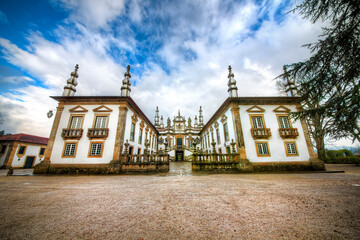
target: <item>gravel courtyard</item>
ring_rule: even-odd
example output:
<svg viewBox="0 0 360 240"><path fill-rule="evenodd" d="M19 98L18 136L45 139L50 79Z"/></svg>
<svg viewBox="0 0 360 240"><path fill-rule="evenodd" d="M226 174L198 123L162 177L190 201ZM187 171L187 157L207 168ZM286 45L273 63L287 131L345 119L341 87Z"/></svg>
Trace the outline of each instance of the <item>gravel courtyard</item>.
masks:
<svg viewBox="0 0 360 240"><path fill-rule="evenodd" d="M204 174L200 175L174 174L98 176L7 176L4 169L0 174L0 239L360 239L360 167L341 165L327 165L327 170L345 170L345 173L246 174ZM21 174L23 170L16 170L15 173Z"/></svg>

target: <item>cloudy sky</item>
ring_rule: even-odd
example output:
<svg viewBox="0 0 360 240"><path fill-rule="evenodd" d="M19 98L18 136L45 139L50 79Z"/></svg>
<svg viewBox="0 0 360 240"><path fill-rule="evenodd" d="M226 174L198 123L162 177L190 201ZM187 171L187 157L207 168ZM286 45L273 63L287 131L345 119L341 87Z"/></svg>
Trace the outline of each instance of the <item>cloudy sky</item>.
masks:
<svg viewBox="0 0 360 240"><path fill-rule="evenodd" d="M198 115L199 105L203 107L206 122L227 97L227 66L232 65L240 96L274 96L279 95L274 78L281 73L283 65L304 60L310 56L309 51L301 46L316 40L321 31L321 26L302 19L296 14L288 13L299 1L277 0L272 1L250 0L233 1L229 0L192 0L166 1L116 0L14 0L10 1L0 0L0 99L1 129L11 133L23 132L48 137L53 119L47 119L46 112L57 107L57 102L48 97L61 95L66 81L75 65L79 64L79 77L76 95L119 96L124 73L127 65L131 64L132 82L131 96L150 119L154 118L155 107L159 105L160 115L174 117L179 109L186 117Z"/></svg>

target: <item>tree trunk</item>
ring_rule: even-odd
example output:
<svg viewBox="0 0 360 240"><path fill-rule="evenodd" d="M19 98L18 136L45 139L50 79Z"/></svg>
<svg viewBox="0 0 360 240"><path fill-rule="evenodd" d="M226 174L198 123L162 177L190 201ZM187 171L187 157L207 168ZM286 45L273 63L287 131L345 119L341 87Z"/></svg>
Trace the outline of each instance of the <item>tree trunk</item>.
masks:
<svg viewBox="0 0 360 240"><path fill-rule="evenodd" d="M318 157L321 160L325 160L326 158L325 150L324 137L319 136L314 140L316 141L316 145Z"/></svg>

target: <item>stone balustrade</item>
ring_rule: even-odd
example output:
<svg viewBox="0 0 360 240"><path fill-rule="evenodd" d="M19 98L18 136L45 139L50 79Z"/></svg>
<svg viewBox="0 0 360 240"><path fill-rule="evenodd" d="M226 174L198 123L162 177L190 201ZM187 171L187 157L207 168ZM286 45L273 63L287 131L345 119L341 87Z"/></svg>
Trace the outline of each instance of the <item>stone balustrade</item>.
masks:
<svg viewBox="0 0 360 240"><path fill-rule="evenodd" d="M251 134L254 139L267 139L271 137L271 133L270 128L251 128Z"/></svg>
<svg viewBox="0 0 360 240"><path fill-rule="evenodd" d="M83 133L83 129L63 129L61 135L63 139L79 139L81 138Z"/></svg>
<svg viewBox="0 0 360 240"><path fill-rule="evenodd" d="M283 138L295 138L299 136L299 134L297 128L279 128L279 135Z"/></svg>
<svg viewBox="0 0 360 240"><path fill-rule="evenodd" d="M132 155L128 154L126 155L122 155L121 158L121 163L126 164L169 164L169 155L165 154L144 154Z"/></svg>
<svg viewBox="0 0 360 240"><path fill-rule="evenodd" d="M108 136L109 132L109 128L89 128L88 130L87 137L88 135L89 139L98 138L106 139Z"/></svg>
<svg viewBox="0 0 360 240"><path fill-rule="evenodd" d="M239 162L239 155L237 154L193 154L193 162L200 163L210 163L225 162L232 163Z"/></svg>

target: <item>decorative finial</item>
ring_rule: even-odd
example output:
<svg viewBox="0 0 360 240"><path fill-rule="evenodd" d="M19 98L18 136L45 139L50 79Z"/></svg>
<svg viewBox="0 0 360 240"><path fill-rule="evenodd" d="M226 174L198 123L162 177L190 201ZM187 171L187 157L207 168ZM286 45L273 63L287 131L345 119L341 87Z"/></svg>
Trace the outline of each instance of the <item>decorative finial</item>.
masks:
<svg viewBox="0 0 360 240"><path fill-rule="evenodd" d="M79 76L77 72L78 72L79 66L77 63L75 66L75 70L70 74L71 76L67 81L67 85L64 87L63 96L74 96L75 92L76 92L76 88L74 88L78 85L77 80L77 79Z"/></svg>
<svg viewBox="0 0 360 240"><path fill-rule="evenodd" d="M229 80L228 83L228 87L229 97L238 97L236 82L236 80L234 78L234 73L232 73L232 69L230 64L229 67L229 72L228 76Z"/></svg>
<svg viewBox="0 0 360 240"><path fill-rule="evenodd" d="M125 77L123 81L122 80L121 95L123 97L128 97L130 96L131 88L130 89L131 84L130 80L131 76L130 71L130 65L127 66L127 71L125 72L124 77Z"/></svg>
<svg viewBox="0 0 360 240"><path fill-rule="evenodd" d="M178 111L178 116L180 116L180 108Z"/></svg>

